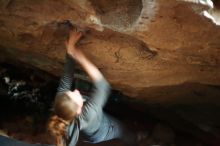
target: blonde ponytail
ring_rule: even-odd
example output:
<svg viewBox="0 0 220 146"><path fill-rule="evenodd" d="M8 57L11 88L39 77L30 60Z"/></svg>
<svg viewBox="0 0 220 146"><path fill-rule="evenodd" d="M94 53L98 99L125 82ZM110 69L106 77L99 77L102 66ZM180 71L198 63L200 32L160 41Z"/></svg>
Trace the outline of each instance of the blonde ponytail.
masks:
<svg viewBox="0 0 220 146"><path fill-rule="evenodd" d="M56 145L59 146L66 146L67 137L66 132L67 127L69 124L70 123L66 121L56 115L55 115L51 117L49 122L48 125L48 129L50 133L56 140Z"/></svg>
<svg viewBox="0 0 220 146"><path fill-rule="evenodd" d="M68 95L64 93L65 94L58 94L56 97L54 105L54 111L55 115L52 116L49 121L48 125L48 129L51 134L56 140L56 145L59 146L66 146L68 142L67 135L67 127L72 121L73 123L77 115L77 110L79 107L79 105L72 100Z"/></svg>

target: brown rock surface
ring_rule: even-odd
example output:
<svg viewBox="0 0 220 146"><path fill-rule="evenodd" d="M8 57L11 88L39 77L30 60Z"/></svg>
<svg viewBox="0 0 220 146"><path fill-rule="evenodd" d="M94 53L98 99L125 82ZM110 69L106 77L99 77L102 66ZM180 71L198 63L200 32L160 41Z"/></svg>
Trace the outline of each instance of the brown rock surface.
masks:
<svg viewBox="0 0 220 146"><path fill-rule="evenodd" d="M171 125L174 129L186 132L203 141L209 141L209 136L219 137L220 133L220 120L219 116L220 98L220 39L220 28L207 19L198 14L206 7L191 3L183 2L188 0L73 0L0 0L0 61L20 65L26 65L38 68L57 76L61 75L63 67L65 51L64 41L67 33L65 23L68 20L77 25L92 26L98 30L91 29L79 45L90 59L99 67L114 88L131 97L131 108L141 109L142 108L159 119ZM212 12L214 16L219 17L219 2L216 1L216 7ZM140 106L132 99L141 99Z"/></svg>
<svg viewBox="0 0 220 146"><path fill-rule="evenodd" d="M91 30L84 39L80 42L80 46L86 54L102 71L115 89L122 91L126 95L143 99L148 102L159 103L178 103L193 102L197 100L204 102L208 101L213 102L219 101L219 90L208 85L220 85L220 27L215 26L207 19L198 14L200 7L179 1L169 0L139 0L135 1L129 0L106 1L102 0L82 0L78 1L74 0L46 0L48 1L36 0L32 1L26 0L0 0L0 52L1 61L12 62L12 63L21 62L41 69L49 72L57 76L61 75L65 52L64 45L64 41L66 33L64 23L65 20L69 20L77 24L90 25L94 23L105 28L102 32ZM199 90L197 95L189 96L195 90ZM208 94L212 94L214 98L208 100ZM206 92L203 99L199 98L204 94L199 92ZM183 94L178 91L185 91Z"/></svg>

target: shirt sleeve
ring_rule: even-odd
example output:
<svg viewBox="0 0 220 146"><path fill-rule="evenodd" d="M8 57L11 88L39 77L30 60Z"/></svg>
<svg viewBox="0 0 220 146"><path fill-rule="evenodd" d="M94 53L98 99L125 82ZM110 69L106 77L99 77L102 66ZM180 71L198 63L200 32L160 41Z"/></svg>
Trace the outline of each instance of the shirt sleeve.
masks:
<svg viewBox="0 0 220 146"><path fill-rule="evenodd" d="M103 110L102 110L108 99L109 94L111 89L109 84L104 78L101 80L96 82L92 82L94 83L94 90L91 96L86 102L83 107L82 113L81 113L79 117L80 121L80 126L83 131L88 135L94 134L93 133L99 128L99 124L102 120L102 118Z"/></svg>
<svg viewBox="0 0 220 146"><path fill-rule="evenodd" d="M74 72L75 62L73 58L67 54L66 55L64 68L64 72L60 80L59 87L58 85L57 93L65 92L66 91L71 90L72 83Z"/></svg>
<svg viewBox="0 0 220 146"><path fill-rule="evenodd" d="M109 84L105 78L102 79L102 80L95 82L94 83L94 90L92 94L90 99L87 101L90 102L96 105L97 106L103 108L106 103L108 99L109 93L110 95L110 90L111 88Z"/></svg>

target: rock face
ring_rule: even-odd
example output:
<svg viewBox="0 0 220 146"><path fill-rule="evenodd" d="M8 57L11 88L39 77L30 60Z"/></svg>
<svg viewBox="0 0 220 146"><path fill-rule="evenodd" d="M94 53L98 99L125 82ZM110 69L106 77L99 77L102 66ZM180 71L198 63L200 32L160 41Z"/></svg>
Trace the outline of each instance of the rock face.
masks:
<svg viewBox="0 0 220 146"><path fill-rule="evenodd" d="M166 106L166 118L161 114L164 110L155 110L154 107L149 110L160 119L166 120L178 129L186 129L195 135L200 138L204 136L194 131L190 131L190 123L206 132L218 135L219 131L219 116L218 110L220 105L220 40L220 28L214 24L208 19L199 15L206 7L188 2L189 0L115 0L108 1L104 0L49 0L45 1L41 0L0 0L0 62L4 62L35 67L57 76L61 75L63 67L65 52L64 40L66 39L67 33L66 21L69 21L76 25L87 26L91 29L84 38L80 41L79 46L85 53L100 69L114 88L120 91L124 94L140 100L146 104L151 105L162 105ZM172 117L177 114L188 121L184 123L181 118L173 119L169 120L169 116ZM217 18L219 14L219 2L215 1L218 6L213 13ZM175 111L175 115L168 111ZM172 107L167 110L167 105ZM210 116L212 112L215 116Z"/></svg>
<svg viewBox="0 0 220 146"><path fill-rule="evenodd" d="M102 27L104 31L99 31L92 29L79 44L88 57L100 68L115 89L122 91L126 95L143 99L148 102L160 103L163 102L186 102L182 98L199 86L199 92L203 91L203 88L211 88L209 85L216 86L220 84L220 61L219 57L220 53L220 28L214 25L207 19L198 14L201 6L184 2L171 0L160 0L156 1L152 0L120 0L115 1L93 0L68 0L56 1L52 0L44 1L12 0L1 0L0 5L1 9L0 14L0 37L1 61L12 62L17 63L18 61L44 70L58 76L61 74L65 55L64 42L66 35L65 21L69 20L75 24L87 26ZM216 88L212 88L210 92L216 96ZM187 97L189 102L194 102L194 99ZM179 90L184 90L188 93L179 93ZM188 83L192 88L188 92ZM173 89L177 91L172 93Z"/></svg>

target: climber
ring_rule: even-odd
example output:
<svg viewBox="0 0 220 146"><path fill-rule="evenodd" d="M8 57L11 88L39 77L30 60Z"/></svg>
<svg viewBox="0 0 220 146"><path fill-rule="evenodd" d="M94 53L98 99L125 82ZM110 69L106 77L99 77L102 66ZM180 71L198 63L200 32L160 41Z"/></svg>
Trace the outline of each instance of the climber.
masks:
<svg viewBox="0 0 220 146"><path fill-rule="evenodd" d="M81 133L85 142L93 143L97 143L109 140L118 138L122 140L129 145L136 146L136 134L133 133L126 129L124 125L114 118L103 111L103 107L104 107L107 101L110 91L110 86L102 74L95 65L88 60L80 49L76 47L76 43L79 41L82 36L81 32L77 31L77 28L70 31L69 39L66 42L66 62L64 68L64 74L61 79L60 82L55 99L53 107L54 111L54 115L50 119L48 126L50 132L55 139L57 146L75 146L77 142L79 137L79 133ZM95 88L90 98L84 103L83 100L83 95L76 89L71 91L75 62L73 61L77 61L84 69L87 73L91 79L93 83Z"/></svg>

